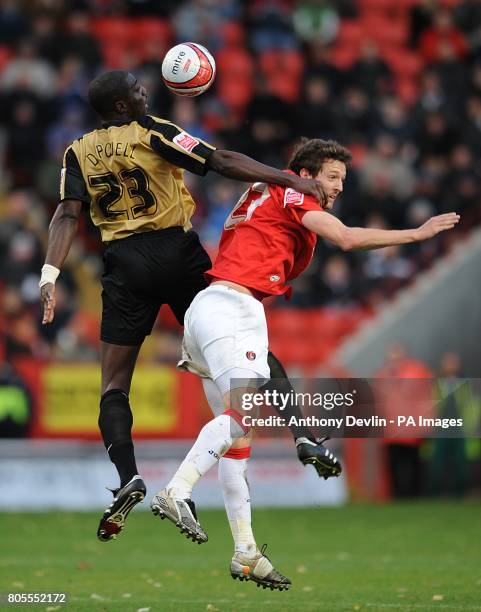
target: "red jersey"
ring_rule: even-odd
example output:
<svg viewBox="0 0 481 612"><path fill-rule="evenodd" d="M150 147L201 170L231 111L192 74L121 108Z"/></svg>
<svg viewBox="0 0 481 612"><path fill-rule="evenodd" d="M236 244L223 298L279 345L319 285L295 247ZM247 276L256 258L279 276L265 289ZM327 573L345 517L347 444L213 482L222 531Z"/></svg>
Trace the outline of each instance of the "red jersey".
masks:
<svg viewBox="0 0 481 612"><path fill-rule="evenodd" d="M311 261L318 236L303 226L301 222L304 213L308 211L323 211L316 198L297 192L291 188L255 183L242 196L226 220L219 246L219 250L214 265L206 274L207 280L220 279L231 281L266 295L290 295L292 290L286 283L300 275L307 267Z"/></svg>

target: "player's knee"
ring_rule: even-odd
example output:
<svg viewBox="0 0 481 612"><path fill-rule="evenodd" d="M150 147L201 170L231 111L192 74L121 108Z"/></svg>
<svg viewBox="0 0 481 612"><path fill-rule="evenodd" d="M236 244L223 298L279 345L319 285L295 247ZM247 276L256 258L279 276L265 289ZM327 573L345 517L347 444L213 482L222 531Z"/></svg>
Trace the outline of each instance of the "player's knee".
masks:
<svg viewBox="0 0 481 612"><path fill-rule="evenodd" d="M131 442L131 430L133 422L133 418L127 394L123 391L119 389L113 389L103 394L100 403L100 409L98 423L101 432L106 446L116 446L127 442Z"/></svg>

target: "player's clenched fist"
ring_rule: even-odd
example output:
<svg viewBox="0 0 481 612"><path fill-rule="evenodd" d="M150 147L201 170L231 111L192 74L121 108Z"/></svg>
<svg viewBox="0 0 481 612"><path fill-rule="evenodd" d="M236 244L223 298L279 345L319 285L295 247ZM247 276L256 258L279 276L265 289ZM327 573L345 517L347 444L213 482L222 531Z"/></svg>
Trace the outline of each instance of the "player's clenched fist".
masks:
<svg viewBox="0 0 481 612"><path fill-rule="evenodd" d="M459 221L461 216L456 213L452 212L432 217L428 220L416 230L418 240L425 240L433 237L442 231L452 229Z"/></svg>
<svg viewBox="0 0 481 612"><path fill-rule="evenodd" d="M56 303L55 294L55 285L52 283L46 283L41 287L40 292L41 301L44 309L42 323L43 324L51 323L54 318L54 312Z"/></svg>

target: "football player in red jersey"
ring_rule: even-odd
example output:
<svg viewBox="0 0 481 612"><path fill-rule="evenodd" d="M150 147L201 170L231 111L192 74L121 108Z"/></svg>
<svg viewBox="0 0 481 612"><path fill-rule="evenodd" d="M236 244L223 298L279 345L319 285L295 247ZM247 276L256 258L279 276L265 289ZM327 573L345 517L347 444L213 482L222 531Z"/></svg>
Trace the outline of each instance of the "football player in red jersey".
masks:
<svg viewBox="0 0 481 612"><path fill-rule="evenodd" d="M207 273L212 283L195 297L185 316L183 366L201 376L211 406L217 416L202 429L194 445L167 486L152 499L152 512L172 521L187 536L200 543L208 539L192 511L192 489L201 476L217 463L227 513L236 549L230 565L231 577L252 580L262 586L284 590L291 586L290 580L278 572L256 544L251 527L250 497L246 476L247 461L250 455L250 441L242 409L242 397L259 389L269 378L267 325L262 301L266 296L288 294L291 290L287 283L298 276L310 263L318 235L345 250L370 249L425 240L454 227L460 218L456 213L434 216L417 229L389 230L348 227L328 212L342 190L351 153L337 142L315 139L302 142L291 159L288 171L301 177L318 179L328 196L324 210L317 200L288 187L255 183L242 197L226 221L215 263Z"/></svg>

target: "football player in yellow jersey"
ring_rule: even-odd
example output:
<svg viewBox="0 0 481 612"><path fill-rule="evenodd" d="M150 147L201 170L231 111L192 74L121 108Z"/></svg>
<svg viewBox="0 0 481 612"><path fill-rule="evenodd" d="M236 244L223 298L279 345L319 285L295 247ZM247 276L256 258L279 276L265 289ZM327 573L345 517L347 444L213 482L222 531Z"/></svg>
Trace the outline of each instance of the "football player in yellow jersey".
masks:
<svg viewBox="0 0 481 612"><path fill-rule="evenodd" d="M97 534L101 541L109 541L120 532L131 509L145 497L146 489L137 469L131 433L133 419L129 401L131 381L137 357L145 336L150 334L161 305L168 304L181 324L187 309L195 295L207 285L203 272L211 267L211 262L189 222L196 206L183 181L184 169L204 176L210 169L232 179L282 185L315 197L323 204L326 195L319 181L283 172L257 162L239 153L217 149L167 121L147 115L147 92L132 74L122 71L111 71L100 75L90 83L89 102L102 119L102 127L84 135L67 148L61 173L60 202L50 223L48 247L40 283L41 298L44 308L43 325L53 321L55 306L55 282L75 236L82 203L89 205L92 221L99 227L104 245L104 272L102 276L101 367L102 376L99 426L106 449L119 474L121 487L113 491L114 500L102 517ZM292 433L298 439L298 457L305 463L313 463L321 476L337 475L340 470L324 447L306 439L310 431L300 430ZM270 365L273 378L286 377L279 362L271 355Z"/></svg>

